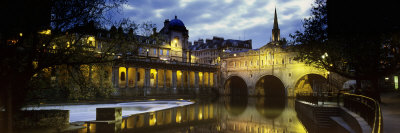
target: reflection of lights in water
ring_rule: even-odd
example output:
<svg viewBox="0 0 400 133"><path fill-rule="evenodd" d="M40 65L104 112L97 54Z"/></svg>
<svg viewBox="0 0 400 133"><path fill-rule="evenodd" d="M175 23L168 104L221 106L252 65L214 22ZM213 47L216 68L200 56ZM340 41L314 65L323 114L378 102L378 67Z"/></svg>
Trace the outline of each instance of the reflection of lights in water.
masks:
<svg viewBox="0 0 400 133"><path fill-rule="evenodd" d="M154 112L151 112L150 115L149 121L149 125L152 126L156 124L156 116Z"/></svg>
<svg viewBox="0 0 400 133"><path fill-rule="evenodd" d="M156 111L170 108L179 107L181 106L193 104L193 102L185 101L186 100L183 100L179 101L154 101L132 102L119 103L111 104L97 104L75 105L66 105L54 106L42 105L39 107L31 106L33 107L26 107L22 109L25 110L50 110L55 109L64 110L68 110L70 111L69 120L71 122L82 121L88 121L95 120L96 118L96 108L105 108L118 107L122 107L122 116L126 116L148 112Z"/></svg>
<svg viewBox="0 0 400 133"><path fill-rule="evenodd" d="M201 118L203 117L201 111L199 114L199 120L203 119Z"/></svg>
<svg viewBox="0 0 400 133"><path fill-rule="evenodd" d="M181 122L181 111L179 110L177 110L176 115L176 122L179 123Z"/></svg>
<svg viewBox="0 0 400 133"><path fill-rule="evenodd" d="M218 109L223 109L221 104L214 104L214 108L211 104L199 104L192 106L186 106L169 109L161 111L154 112L150 112L146 114L139 114L144 116L139 120L136 116L131 118L138 121L130 121L129 118L125 121L123 121L121 126L117 126L119 127L136 131L136 129L141 130L141 127L146 128L152 128L156 129L156 126L160 126L160 122L163 122L162 126L166 126L170 127L175 125L173 124L184 123L190 121L195 122L188 126L187 125L186 131L197 131L197 127L202 127L202 124L198 125L194 123L203 121L207 119L207 111L209 114L208 118L210 119L214 111L215 117L216 122L206 121L213 126L209 128L212 132L236 131L243 132L264 132L268 133L283 132L297 132L301 133L306 131L303 125L299 121L296 117L296 112L294 111L292 106L288 106L279 117L278 119L273 120L265 118L261 114L256 111L256 107L253 106L261 101L257 98L249 98L248 101L247 109L241 114L237 116L230 115L228 112ZM145 123L149 122L149 124L145 124L142 126L136 125L141 122ZM198 119L194 120L190 120L193 115L194 118L197 114ZM178 130L171 129L171 132L178 132ZM135 128L130 128L129 124L130 125L135 125ZM91 133L95 127L91 126ZM289 104L293 102L292 100L288 100ZM122 126L126 123L126 127ZM265 102L265 99L261 100ZM167 122L172 120L172 122ZM174 119L177 121L173 121Z"/></svg>

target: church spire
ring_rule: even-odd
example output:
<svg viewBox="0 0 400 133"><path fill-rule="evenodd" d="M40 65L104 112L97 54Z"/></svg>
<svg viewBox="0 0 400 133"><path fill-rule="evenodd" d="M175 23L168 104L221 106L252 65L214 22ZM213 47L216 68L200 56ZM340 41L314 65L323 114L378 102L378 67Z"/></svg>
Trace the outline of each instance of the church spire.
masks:
<svg viewBox="0 0 400 133"><path fill-rule="evenodd" d="M275 29L279 29L277 17L276 7L275 9L274 20L274 24L273 28Z"/></svg>
<svg viewBox="0 0 400 133"><path fill-rule="evenodd" d="M276 7L275 9L274 18L274 23L272 31L272 41L275 42L279 41L280 39L280 30L278 24L278 20L276 11Z"/></svg>

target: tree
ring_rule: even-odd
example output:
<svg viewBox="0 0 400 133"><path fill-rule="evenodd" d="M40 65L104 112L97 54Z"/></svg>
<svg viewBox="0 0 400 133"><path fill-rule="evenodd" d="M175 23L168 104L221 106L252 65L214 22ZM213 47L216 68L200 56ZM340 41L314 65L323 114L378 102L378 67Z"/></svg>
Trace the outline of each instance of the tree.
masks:
<svg viewBox="0 0 400 133"><path fill-rule="evenodd" d="M102 24L110 20L105 15L108 11L117 9L125 0L70 0L66 1L62 0L13 0L11 1L3 1L0 5L1 17L4 23L0 28L0 73L2 86L0 92L0 109L4 108L7 115L6 127L4 128L5 132L12 132L12 121L13 112L18 112L21 107L26 103L26 96L28 91L33 89L32 82L35 82L35 75L39 74L45 70L54 68L64 66L73 70L79 70L76 67L84 65L94 65L104 63L111 63L113 54L119 50L115 47L119 41L110 39L102 46L101 51L95 51L92 45L90 37L101 30ZM87 86L86 82L82 82L81 87Z"/></svg>
<svg viewBox="0 0 400 133"><path fill-rule="evenodd" d="M379 94L378 80L384 76L391 74L399 70L399 30L390 25L380 21L392 16L386 16L384 12L380 12L375 15L376 10L372 11L367 11L370 6L355 10L354 7L360 3L353 3L349 2L343 3L333 2L326 3L326 0L316 0L311 10L311 17L304 19L303 27L305 31L296 31L294 34L290 35L293 40L294 49L298 51L300 55L295 59L319 68L323 68L329 71L351 79L356 79L358 88L362 87L361 86L360 80L367 81L371 84L372 90L375 94ZM380 101L379 95L374 96L370 95ZM371 21L369 18L375 18ZM339 6L344 6L344 8L338 7ZM393 14L388 11L386 13ZM390 18L388 21L392 21Z"/></svg>

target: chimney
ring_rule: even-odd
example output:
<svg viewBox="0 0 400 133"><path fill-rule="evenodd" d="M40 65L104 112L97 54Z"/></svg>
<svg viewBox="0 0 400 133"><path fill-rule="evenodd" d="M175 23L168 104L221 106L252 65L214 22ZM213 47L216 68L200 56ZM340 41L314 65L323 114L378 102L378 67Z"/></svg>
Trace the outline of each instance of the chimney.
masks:
<svg viewBox="0 0 400 133"><path fill-rule="evenodd" d="M169 19L165 19L164 23L164 27L166 27L169 23Z"/></svg>
<svg viewBox="0 0 400 133"><path fill-rule="evenodd" d="M154 35L157 34L157 28L153 28L152 31L153 29L153 33Z"/></svg>

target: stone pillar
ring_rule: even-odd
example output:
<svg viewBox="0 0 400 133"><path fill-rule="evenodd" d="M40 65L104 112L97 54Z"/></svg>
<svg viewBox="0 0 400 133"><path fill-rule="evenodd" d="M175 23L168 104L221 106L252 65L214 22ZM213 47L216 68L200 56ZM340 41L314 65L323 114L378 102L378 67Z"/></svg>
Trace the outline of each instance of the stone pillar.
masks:
<svg viewBox="0 0 400 133"><path fill-rule="evenodd" d="M129 88L129 81L128 76L129 78L128 73L129 67L126 67L126 79L125 77L126 83L126 88Z"/></svg>
<svg viewBox="0 0 400 133"><path fill-rule="evenodd" d="M146 68L145 71L145 75L144 86L145 88L149 88L150 87L149 83L150 85L150 69Z"/></svg>
<svg viewBox="0 0 400 133"><path fill-rule="evenodd" d="M138 75L138 69L139 68L135 67L135 75L134 73L135 78L133 79L135 79L134 88L137 88L138 77L137 79Z"/></svg>
<svg viewBox="0 0 400 133"><path fill-rule="evenodd" d="M158 89L158 75L159 77L158 69L156 69L156 76L155 74L156 78L156 82L155 80L156 87L154 88Z"/></svg>
<svg viewBox="0 0 400 133"><path fill-rule="evenodd" d="M191 88L190 87L190 71L188 71L187 74L187 89Z"/></svg>
<svg viewBox="0 0 400 133"><path fill-rule="evenodd" d="M164 84L163 86L164 90L166 87L166 76L167 78L166 74L167 76L167 71L168 70L164 69L164 73L163 76L164 74L163 83Z"/></svg>
<svg viewBox="0 0 400 133"><path fill-rule="evenodd" d="M182 72L181 77L181 86L183 90L185 90L184 83L185 85L184 78L184 74L185 74L183 70L181 70L181 74Z"/></svg>
<svg viewBox="0 0 400 133"><path fill-rule="evenodd" d="M190 71L187 72L187 77L188 81L187 84L188 86L186 87L190 88Z"/></svg>
<svg viewBox="0 0 400 133"><path fill-rule="evenodd" d="M211 78L210 80L211 75L210 77L211 73L209 71L208 73L208 86L206 87L211 88L212 88L210 84Z"/></svg>
<svg viewBox="0 0 400 133"><path fill-rule="evenodd" d="M213 77L213 82L214 86L212 87L217 88L218 88L218 81L217 83L218 76L218 72L214 72Z"/></svg>
<svg viewBox="0 0 400 133"><path fill-rule="evenodd" d="M112 84L115 88L115 67L112 67L111 76Z"/></svg>
<svg viewBox="0 0 400 133"><path fill-rule="evenodd" d="M194 87L195 85L196 94L198 94L199 88L199 72L196 71L195 74L195 84Z"/></svg>
<svg viewBox="0 0 400 133"><path fill-rule="evenodd" d="M96 108L96 121L121 121L122 119L122 108L120 107L115 107L113 108Z"/></svg>
<svg viewBox="0 0 400 133"><path fill-rule="evenodd" d="M172 88L175 89L177 88L177 71L176 70L172 70Z"/></svg>
<svg viewBox="0 0 400 133"><path fill-rule="evenodd" d="M202 73L202 82L200 83L202 83L200 87L202 90L203 92L206 88L206 79L205 81L206 75L204 71Z"/></svg>
<svg viewBox="0 0 400 133"><path fill-rule="evenodd" d="M116 77L115 80L115 87L118 88L119 88L119 67L116 67L115 76Z"/></svg>

